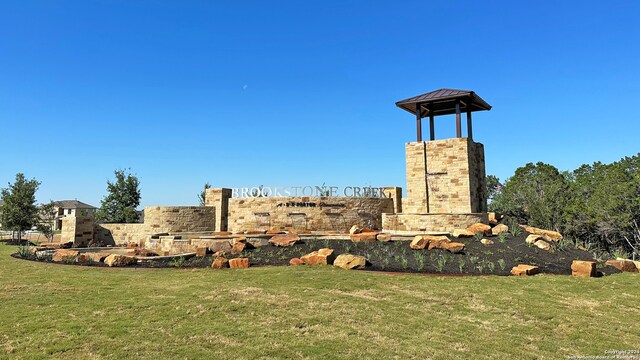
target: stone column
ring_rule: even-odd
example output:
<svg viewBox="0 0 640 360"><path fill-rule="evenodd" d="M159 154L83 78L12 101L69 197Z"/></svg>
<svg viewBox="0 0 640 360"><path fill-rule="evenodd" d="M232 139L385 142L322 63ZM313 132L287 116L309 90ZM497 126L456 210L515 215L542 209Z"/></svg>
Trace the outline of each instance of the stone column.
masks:
<svg viewBox="0 0 640 360"><path fill-rule="evenodd" d="M428 213L427 203L428 195L426 176L427 169L426 158L426 142L411 142L406 144L406 168L407 190L407 197L402 210L407 213Z"/></svg>
<svg viewBox="0 0 640 360"><path fill-rule="evenodd" d="M205 197L205 206L211 206L216 208L215 231L228 231L228 218L229 200L232 196L232 189L226 188L210 188L206 190Z"/></svg>
<svg viewBox="0 0 640 360"><path fill-rule="evenodd" d="M394 212L395 214L403 212L402 211L402 188L400 187L384 187L383 190L385 197L393 199L394 208Z"/></svg>

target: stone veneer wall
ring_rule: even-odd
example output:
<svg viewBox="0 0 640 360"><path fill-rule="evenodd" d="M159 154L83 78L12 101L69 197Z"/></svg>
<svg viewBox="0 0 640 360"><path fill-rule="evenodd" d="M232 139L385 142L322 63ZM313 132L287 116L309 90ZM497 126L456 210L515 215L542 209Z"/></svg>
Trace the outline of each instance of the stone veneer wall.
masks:
<svg viewBox="0 0 640 360"><path fill-rule="evenodd" d="M166 207L155 206L144 208L144 224L98 224L96 227L96 239L106 244L122 244L132 242L140 244L153 234L164 233L199 232L212 232L216 230L215 226L216 208L212 207L186 206L176 206Z"/></svg>
<svg viewBox="0 0 640 360"><path fill-rule="evenodd" d="M94 225L95 221L93 217L83 216L66 216L62 218L62 226L60 240L62 243L73 242L74 246L86 245L90 240L94 239Z"/></svg>
<svg viewBox="0 0 640 360"><path fill-rule="evenodd" d="M406 144L407 197L404 201L404 213L478 213L486 211L485 178L484 148L482 144L473 142L465 137L424 142L412 142Z"/></svg>
<svg viewBox="0 0 640 360"><path fill-rule="evenodd" d="M392 198L358 198L336 197L264 197L260 198L229 198L229 231L236 232L255 229L292 229L322 231L347 231L352 225L369 226L380 229L382 224L382 213L394 213L394 203ZM303 215L289 215L291 214L305 214Z"/></svg>
<svg viewBox="0 0 640 360"><path fill-rule="evenodd" d="M407 231L438 232L451 232L455 229L465 229L470 225L476 223L488 223L488 213L476 213L474 214L382 214L383 227L385 231Z"/></svg>

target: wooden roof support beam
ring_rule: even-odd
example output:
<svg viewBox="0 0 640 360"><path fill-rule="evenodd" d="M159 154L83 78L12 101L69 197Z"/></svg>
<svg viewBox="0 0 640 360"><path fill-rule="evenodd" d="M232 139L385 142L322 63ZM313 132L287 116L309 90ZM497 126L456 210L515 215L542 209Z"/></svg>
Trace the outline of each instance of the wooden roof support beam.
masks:
<svg viewBox="0 0 640 360"><path fill-rule="evenodd" d="M416 125L417 137L417 141L420 142L422 141L422 125L421 127L422 110L420 104L416 107Z"/></svg>
<svg viewBox="0 0 640 360"><path fill-rule="evenodd" d="M456 123L456 135L457 139L462 137L461 120L460 103L460 100L456 98L455 103Z"/></svg>
<svg viewBox="0 0 640 360"><path fill-rule="evenodd" d="M472 118L471 111L469 107L467 107L467 122L468 138L469 140L473 140L472 122Z"/></svg>

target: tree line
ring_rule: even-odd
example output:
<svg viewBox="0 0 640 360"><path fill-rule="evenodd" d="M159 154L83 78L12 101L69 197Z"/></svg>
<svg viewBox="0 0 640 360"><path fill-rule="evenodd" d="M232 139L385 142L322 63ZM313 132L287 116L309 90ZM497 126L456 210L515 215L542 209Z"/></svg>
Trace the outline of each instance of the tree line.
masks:
<svg viewBox="0 0 640 360"><path fill-rule="evenodd" d="M640 255L640 153L631 157L625 157L608 165L598 162L583 165L572 171L560 171L552 165L539 162L535 164L529 163L515 170L514 175L501 184L495 176L488 176L487 181L490 210L498 212L534 226L559 231L568 238L590 249L630 256L631 254Z"/></svg>

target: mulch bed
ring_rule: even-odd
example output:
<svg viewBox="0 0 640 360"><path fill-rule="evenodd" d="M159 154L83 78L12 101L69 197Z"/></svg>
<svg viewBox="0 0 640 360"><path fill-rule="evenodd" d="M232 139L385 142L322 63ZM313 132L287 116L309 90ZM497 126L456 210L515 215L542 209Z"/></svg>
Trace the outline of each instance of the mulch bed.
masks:
<svg viewBox="0 0 640 360"><path fill-rule="evenodd" d="M299 257L322 248L334 249L334 255L346 253L363 256L368 259L367 270L372 271L456 275L510 275L510 269L519 264L537 265L542 273L570 275L572 260L593 260L593 256L589 252L578 249L571 245L565 246L554 244L555 249L551 252L526 244L525 239L528 233L524 232L516 236L509 235L501 240L497 237L492 237L493 245L483 245L477 238L451 239L466 244L463 252L456 254L440 249L426 250L412 250L409 246L409 241L354 243L348 240L306 240L290 247L278 247L270 245L247 249L238 255L228 257L248 257L252 266L288 266L290 258ZM150 268L198 268L209 267L213 261L213 255L202 257L156 260L127 267ZM597 269L607 275L620 272L611 267ZM103 263L75 264L76 265L106 267Z"/></svg>

